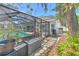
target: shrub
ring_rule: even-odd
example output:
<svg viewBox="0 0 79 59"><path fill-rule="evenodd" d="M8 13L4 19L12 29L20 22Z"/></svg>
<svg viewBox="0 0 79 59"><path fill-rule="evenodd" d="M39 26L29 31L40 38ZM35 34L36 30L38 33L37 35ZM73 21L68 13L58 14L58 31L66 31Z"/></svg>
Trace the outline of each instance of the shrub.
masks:
<svg viewBox="0 0 79 59"><path fill-rule="evenodd" d="M66 38L67 42L65 43L61 42L63 43L59 43L58 47L57 50L58 48L58 53L59 55L63 55L72 56L79 55L77 52L79 52L79 37L75 36L76 37L71 37L69 36Z"/></svg>

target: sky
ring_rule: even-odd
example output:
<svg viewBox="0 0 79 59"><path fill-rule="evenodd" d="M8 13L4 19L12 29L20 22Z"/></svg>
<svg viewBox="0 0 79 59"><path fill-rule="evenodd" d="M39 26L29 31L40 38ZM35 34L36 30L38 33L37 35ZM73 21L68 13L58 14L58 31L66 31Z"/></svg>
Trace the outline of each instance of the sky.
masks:
<svg viewBox="0 0 79 59"><path fill-rule="evenodd" d="M35 3L18 3L20 4L17 4L18 9L21 11L26 13L29 14L28 12L29 12L29 9L27 7L28 4L31 6L29 7L34 9L32 10L34 11L30 12L31 15L36 16L56 16L56 11L54 9L53 11L51 10L56 8L56 3L49 3L48 5L48 9L50 9L46 12L45 13L43 6L42 8L41 4ZM78 15L79 17L79 9L76 9L76 15Z"/></svg>
<svg viewBox="0 0 79 59"><path fill-rule="evenodd" d="M32 15L35 16L55 16L56 15L56 11L53 11L51 10L56 8L56 4L54 3L49 3L48 5L48 9L50 9L46 12L45 13L43 6L42 8L41 4L31 3L30 6L30 8L33 8ZM18 7L20 11L27 13L28 13L29 9L27 7L28 4L26 3L24 4L17 4Z"/></svg>

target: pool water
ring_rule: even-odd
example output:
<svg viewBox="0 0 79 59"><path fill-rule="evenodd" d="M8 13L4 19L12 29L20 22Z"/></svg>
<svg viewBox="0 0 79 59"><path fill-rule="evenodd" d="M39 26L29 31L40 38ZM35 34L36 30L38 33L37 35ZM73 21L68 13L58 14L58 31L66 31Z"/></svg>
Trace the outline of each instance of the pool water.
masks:
<svg viewBox="0 0 79 59"><path fill-rule="evenodd" d="M32 36L32 34L30 34L23 32L18 32L20 33L15 32L11 32L9 33L10 35L8 36L12 37L21 38L27 38ZM4 43L8 43L7 42L4 38L0 36L0 44ZM1 35L1 34L0 33L0 35Z"/></svg>
<svg viewBox="0 0 79 59"><path fill-rule="evenodd" d="M9 36L19 37L17 38L28 37L32 35L24 32L22 32L16 33L18 32L13 32L9 34L11 35Z"/></svg>

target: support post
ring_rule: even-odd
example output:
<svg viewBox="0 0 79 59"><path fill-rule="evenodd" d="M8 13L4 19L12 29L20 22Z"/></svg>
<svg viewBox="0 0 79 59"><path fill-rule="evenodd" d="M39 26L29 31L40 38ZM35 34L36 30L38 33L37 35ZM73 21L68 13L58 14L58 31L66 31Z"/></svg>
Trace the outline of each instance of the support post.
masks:
<svg viewBox="0 0 79 59"><path fill-rule="evenodd" d="M36 19L34 17L34 31L33 29L34 33L34 37L36 37Z"/></svg>

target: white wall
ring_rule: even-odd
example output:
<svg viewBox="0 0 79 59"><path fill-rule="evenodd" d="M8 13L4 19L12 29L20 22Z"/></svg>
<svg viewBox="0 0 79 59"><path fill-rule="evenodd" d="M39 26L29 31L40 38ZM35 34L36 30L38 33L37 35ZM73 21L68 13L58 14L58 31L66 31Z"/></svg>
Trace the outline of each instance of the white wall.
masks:
<svg viewBox="0 0 79 59"><path fill-rule="evenodd" d="M62 26L59 20L55 20L54 22L50 22L51 26L50 24L50 34L52 35L52 30L51 29L52 29L51 25L54 24L55 25L54 30L55 28L58 35L60 33L59 28L63 28L63 31L67 31L68 29L64 26Z"/></svg>

